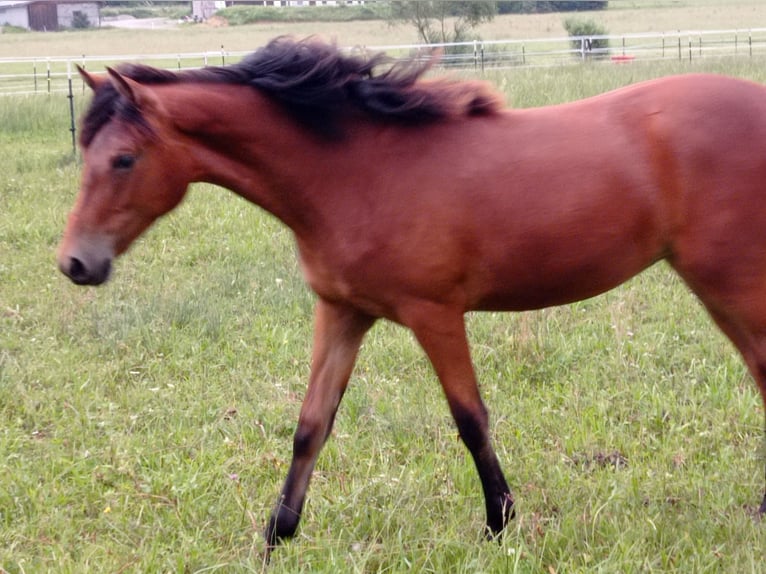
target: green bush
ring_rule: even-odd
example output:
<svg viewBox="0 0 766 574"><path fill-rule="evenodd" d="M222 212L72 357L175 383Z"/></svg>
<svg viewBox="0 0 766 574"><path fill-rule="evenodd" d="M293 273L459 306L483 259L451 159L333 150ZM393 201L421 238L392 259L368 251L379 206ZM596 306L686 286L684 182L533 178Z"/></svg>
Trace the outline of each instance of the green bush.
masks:
<svg viewBox="0 0 766 574"><path fill-rule="evenodd" d="M592 20L583 20L573 17L569 17L564 20L563 25L569 36L573 39L571 43L573 49L580 50L582 46L581 38L587 37L585 57L602 57L608 54L609 44L607 39L598 36L606 36L608 32L606 28Z"/></svg>
<svg viewBox="0 0 766 574"><path fill-rule="evenodd" d="M7 33L25 33L29 31L28 29L18 26L8 24L4 24L0 29L0 33L6 34Z"/></svg>
<svg viewBox="0 0 766 574"><path fill-rule="evenodd" d="M78 10L73 12L72 24L72 28L77 29L85 29L91 27L90 21L86 13Z"/></svg>

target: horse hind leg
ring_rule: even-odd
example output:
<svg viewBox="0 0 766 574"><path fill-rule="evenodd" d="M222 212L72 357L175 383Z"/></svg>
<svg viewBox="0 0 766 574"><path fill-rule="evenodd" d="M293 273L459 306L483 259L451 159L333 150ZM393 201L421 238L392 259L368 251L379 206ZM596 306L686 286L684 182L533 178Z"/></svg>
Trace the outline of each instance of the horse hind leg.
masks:
<svg viewBox="0 0 766 574"><path fill-rule="evenodd" d="M766 419L766 315L763 323L737 321L720 311L709 309L711 316L719 327L729 338L741 354L747 366L759 389L764 407L764 414ZM765 485L763 498L758 511L759 516L766 516L766 487ZM766 431L764 437L766 445ZM766 472L764 476L766 486Z"/></svg>
<svg viewBox="0 0 766 574"><path fill-rule="evenodd" d="M495 452L490 441L488 414L480 395L471 360L462 313L436 305L423 304L418 306L417 316L408 316L406 323L412 330L430 360L439 379L461 438L472 456L483 488L486 511L486 534L490 539L500 535L514 515L514 501Z"/></svg>

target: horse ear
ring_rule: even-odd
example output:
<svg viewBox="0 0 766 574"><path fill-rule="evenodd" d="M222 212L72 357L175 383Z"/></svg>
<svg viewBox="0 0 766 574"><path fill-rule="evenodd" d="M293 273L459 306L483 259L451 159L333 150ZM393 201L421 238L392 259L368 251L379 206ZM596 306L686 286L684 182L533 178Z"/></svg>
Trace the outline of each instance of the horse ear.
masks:
<svg viewBox="0 0 766 574"><path fill-rule="evenodd" d="M88 72L82 67L76 64L76 68L86 85L94 91L102 84L108 80L103 76L99 76L93 75Z"/></svg>
<svg viewBox="0 0 766 574"><path fill-rule="evenodd" d="M132 85L137 83L124 76L111 67L107 67L106 70L109 76L111 83L118 93L135 104L138 104L137 97Z"/></svg>
<svg viewBox="0 0 766 574"><path fill-rule="evenodd" d="M112 68L106 67L110 80L113 86L118 92L121 95L133 103L138 108L142 110L146 110L150 108L157 107L157 100L152 90L135 81L128 77L121 74Z"/></svg>

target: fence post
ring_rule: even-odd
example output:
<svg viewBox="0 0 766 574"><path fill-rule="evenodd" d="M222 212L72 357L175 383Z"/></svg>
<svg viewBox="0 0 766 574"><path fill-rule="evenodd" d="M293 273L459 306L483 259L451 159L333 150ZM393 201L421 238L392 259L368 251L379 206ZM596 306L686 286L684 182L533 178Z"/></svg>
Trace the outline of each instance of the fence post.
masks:
<svg viewBox="0 0 766 574"><path fill-rule="evenodd" d="M74 110L74 100L72 79L71 66L71 61L68 59L67 64L68 90L68 94L70 115L70 127L71 137L73 156L76 156L76 126Z"/></svg>
<svg viewBox="0 0 766 574"><path fill-rule="evenodd" d="M50 59L46 59L47 75L47 93L50 94L51 92L51 76L50 63Z"/></svg>
<svg viewBox="0 0 766 574"><path fill-rule="evenodd" d="M222 43L221 48L221 58L222 66L225 66L225 53L224 46Z"/></svg>
<svg viewBox="0 0 766 574"><path fill-rule="evenodd" d="M35 59L33 62L33 70L34 88L34 92L37 93L38 82L37 81L37 62Z"/></svg>

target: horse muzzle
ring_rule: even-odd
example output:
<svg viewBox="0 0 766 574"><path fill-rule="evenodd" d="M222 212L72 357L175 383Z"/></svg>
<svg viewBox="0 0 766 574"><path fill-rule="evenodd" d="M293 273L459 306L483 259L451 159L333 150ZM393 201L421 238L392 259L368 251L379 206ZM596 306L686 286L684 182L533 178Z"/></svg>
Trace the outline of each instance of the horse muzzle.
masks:
<svg viewBox="0 0 766 574"><path fill-rule="evenodd" d="M111 274L114 255L111 243L107 238L83 237L71 238L66 236L60 247L57 256L58 266L61 272L77 285L100 285L107 281Z"/></svg>
<svg viewBox="0 0 766 574"><path fill-rule="evenodd" d="M75 257L65 257L59 259L59 269L73 282L78 285L89 285L93 286L102 284L107 281L111 273L112 266L111 259L106 259L93 264L86 264L82 259Z"/></svg>

